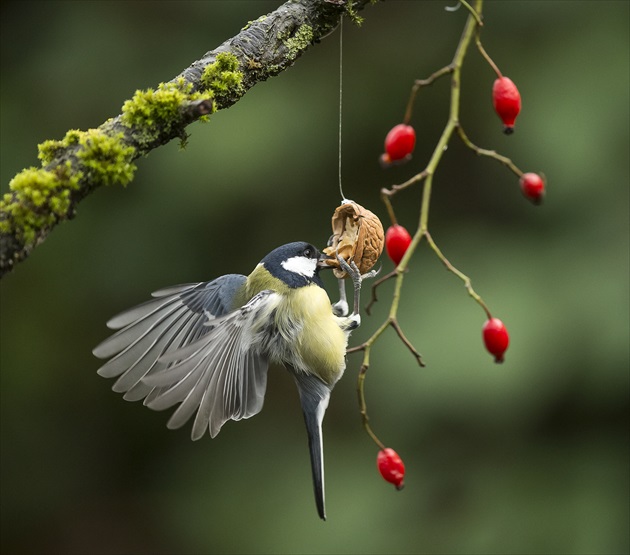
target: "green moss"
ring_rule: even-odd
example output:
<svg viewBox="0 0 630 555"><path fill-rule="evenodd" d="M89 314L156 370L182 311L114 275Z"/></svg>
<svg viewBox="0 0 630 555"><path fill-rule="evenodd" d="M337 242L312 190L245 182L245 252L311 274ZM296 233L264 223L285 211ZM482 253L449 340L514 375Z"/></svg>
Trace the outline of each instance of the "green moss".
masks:
<svg viewBox="0 0 630 555"><path fill-rule="evenodd" d="M288 50L287 58L292 61L296 59L300 53L304 51L313 41L313 29L309 24L304 24L300 26L292 37L279 37Z"/></svg>
<svg viewBox="0 0 630 555"><path fill-rule="evenodd" d="M242 84L243 78L243 74L239 69L239 60L234 54L226 52L220 52L217 55L214 63L210 64L205 68L201 77L201 82L207 92L211 92L215 100L221 105L225 104L229 99L241 97L244 92Z"/></svg>
<svg viewBox="0 0 630 555"><path fill-rule="evenodd" d="M131 161L136 153L134 148L125 144L121 141L123 134L112 137L97 129L91 129L80 134L79 143L82 147L77 154L87 178L92 186L119 184L125 186L133 179L136 167Z"/></svg>
<svg viewBox="0 0 630 555"><path fill-rule="evenodd" d="M47 140L38 145L38 158L41 160L43 167L51 163L65 151L68 145L64 141L52 140Z"/></svg>
<svg viewBox="0 0 630 555"><path fill-rule="evenodd" d="M359 16L357 10L353 5L351 1L346 4L346 12L352 22L360 27L364 20L363 17ZM375 4L379 0L370 0L370 3Z"/></svg>
<svg viewBox="0 0 630 555"><path fill-rule="evenodd" d="M9 184L11 192L4 195L0 202L0 212L4 216L0 222L0 231L14 234L27 245L35 242L39 231L69 217L72 210L72 193L80 189L80 180L88 182L90 187L117 184L126 185L133 177L136 168L132 162L137 150L122 143L122 134L110 136L98 129L91 129L87 131L69 130L62 140L48 140L39 145L39 157L44 165L50 165L55 161L59 162L54 168L28 168L17 174ZM75 157L81 170L72 164ZM61 161L66 153L69 159Z"/></svg>
<svg viewBox="0 0 630 555"><path fill-rule="evenodd" d="M76 155L92 186L118 184L125 185L132 180L136 167L131 162L136 152L133 147L126 145L122 142L122 134L111 136L98 129L91 129L87 131L72 130L68 131L63 139L58 141L52 140L45 141L38 146L38 156L44 166L49 164L60 157L63 152L77 146Z"/></svg>
<svg viewBox="0 0 630 555"><path fill-rule="evenodd" d="M37 235L37 231L53 224L60 219L66 218L71 205L71 193L79 188L79 182L81 175L73 173L69 161L52 170L40 169L31 167L22 171L11 180L9 186L12 193L6 193L0 201L0 211L7 215L4 219L0 221L0 232L13 233L28 245L34 243Z"/></svg>
<svg viewBox="0 0 630 555"><path fill-rule="evenodd" d="M208 92L192 92L193 85L181 77L175 81L167 83L160 83L157 89L137 90L132 99L128 100L123 104L121 120L124 125L135 130L148 142L156 139L163 134L169 135L175 132L182 132L185 124L184 119L184 108L186 103L198 100L212 100L212 94ZM207 121L207 116L201 116L200 121Z"/></svg>

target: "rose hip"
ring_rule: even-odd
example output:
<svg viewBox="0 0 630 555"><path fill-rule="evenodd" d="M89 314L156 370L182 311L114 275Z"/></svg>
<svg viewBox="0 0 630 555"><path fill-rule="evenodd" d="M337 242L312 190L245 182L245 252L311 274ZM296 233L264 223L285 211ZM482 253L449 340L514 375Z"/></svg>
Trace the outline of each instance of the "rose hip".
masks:
<svg viewBox="0 0 630 555"><path fill-rule="evenodd" d="M492 93L493 103L495 110L501 119L504 125L504 133L509 134L513 133L515 121L521 109L521 96L515 84L508 77L501 77L495 80Z"/></svg>
<svg viewBox="0 0 630 555"><path fill-rule="evenodd" d="M520 186L523 193L527 198L535 204L540 204L544 198L546 186L542 177L535 173L524 173L520 179Z"/></svg>
<svg viewBox="0 0 630 555"><path fill-rule="evenodd" d="M380 473L385 480L395 485L396 489L401 490L405 484L403 482L404 478L405 468L401 458L392 448L386 448L378 452L377 459L377 466Z"/></svg>
<svg viewBox="0 0 630 555"><path fill-rule="evenodd" d="M502 321L497 318L491 318L485 322L482 330L483 340L486 348L495 358L495 362L500 363L504 360L504 354L508 347L509 343L509 335L505 326Z"/></svg>
<svg viewBox="0 0 630 555"><path fill-rule="evenodd" d="M385 237L386 252L395 265L398 266L409 246L412 240L411 236L403 226L396 224L394 224L387 229Z"/></svg>
<svg viewBox="0 0 630 555"><path fill-rule="evenodd" d="M392 163L410 158L412 152L415 146L416 136L413 127L405 124L398 124L390 130L385 139L385 153L382 157L383 163Z"/></svg>

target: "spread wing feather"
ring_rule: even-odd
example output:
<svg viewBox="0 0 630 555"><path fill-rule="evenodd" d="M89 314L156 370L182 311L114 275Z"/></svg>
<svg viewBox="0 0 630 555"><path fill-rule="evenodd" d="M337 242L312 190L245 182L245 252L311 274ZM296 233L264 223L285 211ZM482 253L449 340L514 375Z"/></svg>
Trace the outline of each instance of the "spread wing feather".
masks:
<svg viewBox="0 0 630 555"><path fill-rule="evenodd" d="M198 283L194 283L162 289L151 294L154 299L145 302L123 312L111 318L106 325L111 329L117 330L122 328L147 316L162 306L176 302L180 299L180 294L184 292L193 290L203 284Z"/></svg>
<svg viewBox="0 0 630 555"><path fill-rule="evenodd" d="M154 299L132 308L110 319L107 324L109 328L119 330L92 350L94 355L103 359L113 357L98 370L99 376L119 378L112 388L118 392L127 392L126 397L130 400L139 400L150 392L140 383L143 377L155 370L158 358L168 352L189 344L209 330L204 325L211 318L225 314L231 309L235 290L243 284L246 278L239 275L227 275L210 282L182 285L166 288L153 293Z"/></svg>
<svg viewBox="0 0 630 555"><path fill-rule="evenodd" d="M196 411L192 434L192 439L199 439L209 429L211 437L215 437L226 420L238 420L252 416L262 409L266 384L268 361L260 352L261 338L270 315L277 306L280 296L270 291L263 291L257 295L245 306L210 322L209 331L192 344L160 357L159 364L167 366L143 379L150 386L162 388L146 405L153 409L162 410L181 403L169 420L168 427L174 429L183 426Z"/></svg>
<svg viewBox="0 0 630 555"><path fill-rule="evenodd" d="M268 361L258 352L262 334L271 312L277 307L279 296L269 291L259 293L241 308L233 309L235 295L246 280L245 276L227 275L210 282L174 286L154 292L152 300L130 309L112 318L106 325L118 331L98 345L93 352L98 358L111 358L97 372L104 377L117 377L112 389L125 394L124 399L134 401L144 399L144 404L155 410L165 409L181 403L168 422L169 429L183 426L196 411L192 434L193 440L202 437L207 429L214 438L226 420L248 418L262 409L266 384Z"/></svg>

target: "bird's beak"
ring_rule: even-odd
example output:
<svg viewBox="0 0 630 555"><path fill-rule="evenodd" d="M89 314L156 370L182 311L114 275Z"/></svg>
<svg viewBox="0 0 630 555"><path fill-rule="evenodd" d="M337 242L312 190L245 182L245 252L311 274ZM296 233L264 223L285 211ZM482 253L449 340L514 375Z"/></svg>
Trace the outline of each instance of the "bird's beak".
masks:
<svg viewBox="0 0 630 555"><path fill-rule="evenodd" d="M317 267L320 269L331 269L334 267L329 264L329 262L335 259L323 253L321 253L317 263Z"/></svg>

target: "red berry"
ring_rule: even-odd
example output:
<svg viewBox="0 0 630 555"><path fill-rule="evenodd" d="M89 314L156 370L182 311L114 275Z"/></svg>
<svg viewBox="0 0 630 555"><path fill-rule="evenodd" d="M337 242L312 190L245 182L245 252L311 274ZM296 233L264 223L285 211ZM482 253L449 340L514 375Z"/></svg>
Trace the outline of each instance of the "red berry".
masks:
<svg viewBox="0 0 630 555"><path fill-rule="evenodd" d="M400 263L412 240L411 236L403 226L396 224L394 224L387 229L385 236L386 250L388 255L396 266Z"/></svg>
<svg viewBox="0 0 630 555"><path fill-rule="evenodd" d="M390 163L409 158L415 146L416 136L413 127L403 124L398 124L390 130L385 139L385 154L382 158L383 162Z"/></svg>
<svg viewBox="0 0 630 555"><path fill-rule="evenodd" d="M515 84L508 77L501 77L495 80L493 87L493 103L495 110L503 122L504 126L504 133L511 134L514 130L515 120L521 109L521 96Z"/></svg>
<svg viewBox="0 0 630 555"><path fill-rule="evenodd" d="M404 463L396 452L390 448L386 448L378 452L377 459L377 466L380 473L385 480L395 485L397 490L401 490L405 484L403 483L405 470Z"/></svg>
<svg viewBox="0 0 630 555"><path fill-rule="evenodd" d="M521 190L525 196L535 204L540 204L542 201L545 194L545 183L542 177L535 173L526 173L521 176L520 181Z"/></svg>
<svg viewBox="0 0 630 555"><path fill-rule="evenodd" d="M503 362L504 358L503 356L509 345L509 336L506 328L502 321L497 318L491 318L486 321L483 327L483 338L486 348L491 354L495 356L495 362L499 363Z"/></svg>

